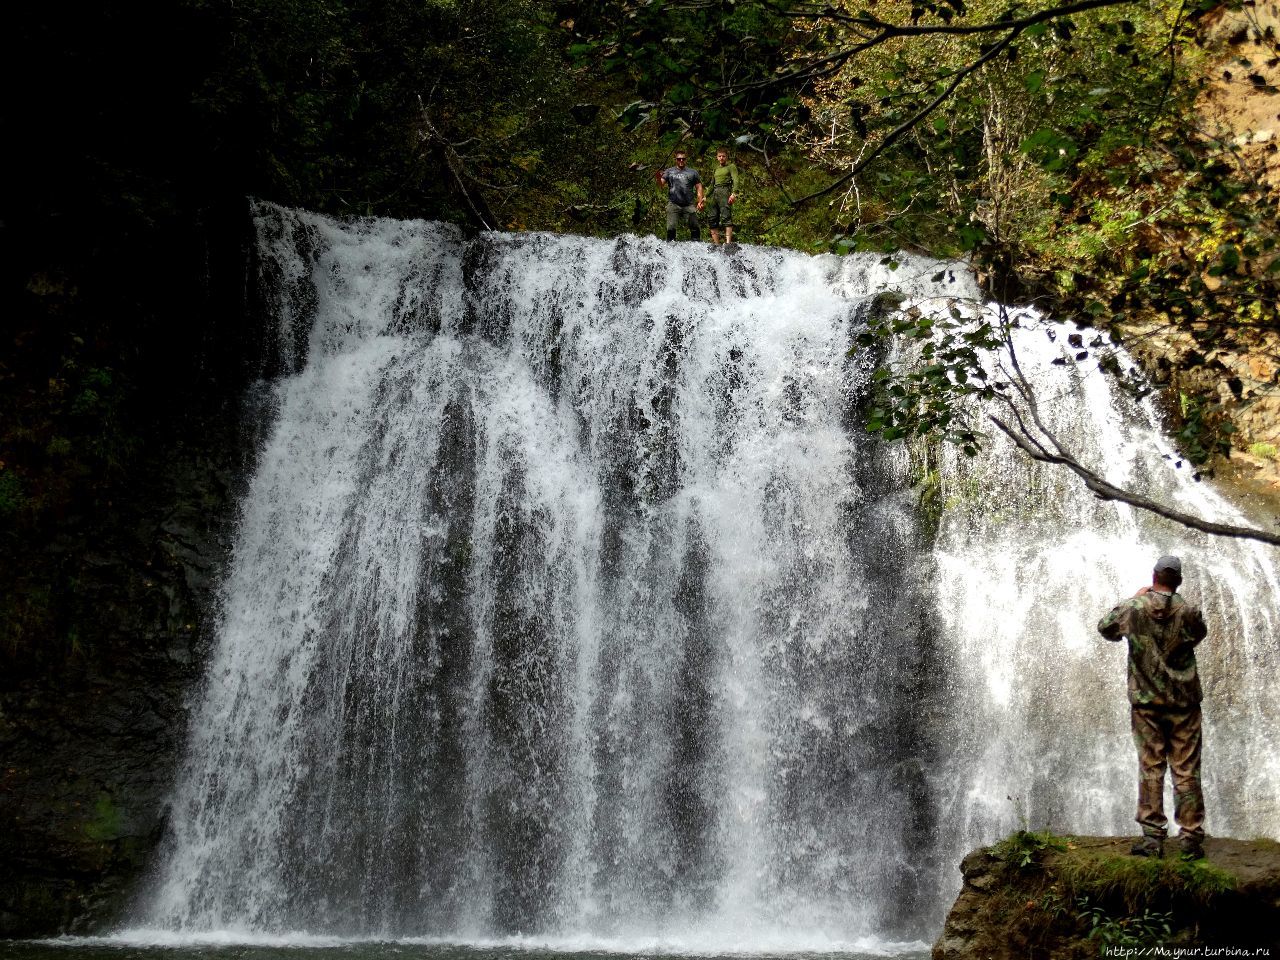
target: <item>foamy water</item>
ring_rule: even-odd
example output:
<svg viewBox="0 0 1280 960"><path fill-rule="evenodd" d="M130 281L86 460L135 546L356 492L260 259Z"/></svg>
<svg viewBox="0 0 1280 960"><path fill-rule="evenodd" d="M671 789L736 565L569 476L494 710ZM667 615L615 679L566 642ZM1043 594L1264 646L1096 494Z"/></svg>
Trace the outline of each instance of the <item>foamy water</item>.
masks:
<svg viewBox="0 0 1280 960"><path fill-rule="evenodd" d="M926 465L943 496L936 542L922 525L905 453L877 445L859 429L877 356L849 350L877 293L895 289L929 312L978 299L964 271L918 258L818 257L745 246L736 254L630 236L611 241L541 235L462 236L441 224L371 220L349 225L264 205L258 208L261 272L276 305L267 420L223 594L221 625L173 802L171 843L136 912L134 938L264 943L302 929L322 947L348 940L599 952L913 952L934 935L959 885L958 856L1022 824L1079 833L1130 833L1134 796L1121 647L1100 642L1092 626L1111 604L1136 590L1161 552L1185 553L1189 588L1216 627L1204 647L1210 832L1280 836L1280 773L1268 745L1276 729L1272 595L1276 581L1271 550L1199 537L1094 499L1067 475L1027 464L998 437L975 462L938 450ZM1153 412L1068 364L1029 315L1016 342L1056 428L1111 476L1225 520L1233 508L1171 464Z"/></svg>

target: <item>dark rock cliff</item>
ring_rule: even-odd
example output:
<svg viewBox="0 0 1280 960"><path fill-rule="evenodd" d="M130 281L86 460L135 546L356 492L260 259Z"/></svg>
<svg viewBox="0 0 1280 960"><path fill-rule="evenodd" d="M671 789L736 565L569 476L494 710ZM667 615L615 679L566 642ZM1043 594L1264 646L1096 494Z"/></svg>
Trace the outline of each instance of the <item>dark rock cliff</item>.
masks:
<svg viewBox="0 0 1280 960"><path fill-rule="evenodd" d="M112 915L161 834L165 794L185 728L184 697L197 671L213 576L222 561L230 477L217 453L179 451L140 495L141 503L124 505L111 521L95 527L91 544L49 544L50 551L67 550L76 582L74 601L93 622L77 623L77 645L51 674L32 669L0 691L0 864L0 936L25 936L88 928Z"/></svg>
<svg viewBox="0 0 1280 960"><path fill-rule="evenodd" d="M94 330L113 366L134 384L128 412L130 453L117 478L99 478L57 501L48 516L0 531L0 596L6 621L0 652L0 939L96 930L119 918L164 829L165 801L187 728L186 705L211 633L217 578L226 556L234 520L235 482L251 452L240 409L246 385L255 372L259 326L245 297L249 231L247 204L235 202L185 235L194 242L178 245L173 232L158 235L152 257L133 264L140 289L117 279L94 292L93 276L123 269L102 251L69 270L79 279L55 312L38 302L23 316L8 318L16 330L9 359L37 360L22 344L39 335ZM23 275L47 275L38 253L27 250ZM106 326L105 316L132 318L132 336ZM34 419L32 403L14 402L8 397L13 416ZM137 294L131 306L122 302L126 287Z"/></svg>

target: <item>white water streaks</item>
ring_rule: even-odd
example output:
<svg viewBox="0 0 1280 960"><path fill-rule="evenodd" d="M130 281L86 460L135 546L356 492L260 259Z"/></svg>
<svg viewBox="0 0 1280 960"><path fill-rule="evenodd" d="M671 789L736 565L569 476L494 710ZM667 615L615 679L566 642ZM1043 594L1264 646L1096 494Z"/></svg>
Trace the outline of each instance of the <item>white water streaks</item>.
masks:
<svg viewBox="0 0 1280 960"><path fill-rule="evenodd" d="M898 456L869 441L858 426L874 356L847 353L875 293L896 289L933 310L976 292L962 271L924 260L816 257L744 246L737 254L632 237L603 241L543 235L461 235L438 224L380 221L351 223L259 205L259 261L278 336L264 367L270 412L223 593L220 630L173 802L170 844L136 921L183 935L241 933L485 941L507 937L811 949L814 943L898 943L931 935L956 887L955 849L993 839L1011 815L1010 793L1035 817L1043 811L1121 832L1133 789L1123 719L1123 654L1093 637L1092 624L1151 562L1125 526L1096 524L1099 584L1081 593L1059 578L1052 616L1039 616L1032 580L1061 553L1062 524L1018 524L951 505L934 555ZM1046 696L1034 669L1061 648L1102 684L1073 703ZM1254 622L1248 590L1274 577L1264 551L1251 569L1222 553L1243 590L1216 598L1210 615ZM993 455L966 474L950 463L938 476L949 497L1008 469ZM1046 474L1067 514L1091 523L1100 506ZM1233 814L1243 830L1275 833L1274 816L1255 805ZM1105 385L1088 419L1122 418ZM1277 784L1274 766L1250 780L1260 797ZM1243 763L1271 762L1257 740ZM1125 455L1147 464L1136 434ZM1246 681L1266 690L1265 663Z"/></svg>
<svg viewBox="0 0 1280 960"><path fill-rule="evenodd" d="M499 960L526 955L539 958L561 957L567 960L587 960L598 956L712 958L730 956L800 960L811 957L833 957L842 960L876 960L883 957L923 960L929 956L930 946L922 941L891 941L868 938L845 941L790 935L775 940L753 937L743 930L703 930L691 939L676 933L644 939L617 939L584 934L547 937L520 935L475 938L463 942L440 937L379 938L322 936L301 932L270 934L233 930L203 933L141 928L103 936L65 936L37 941L24 941L24 955L36 958L65 952L102 954L115 950L157 949L170 956L181 950L206 956L211 951L229 950L242 957L245 948L289 952L291 956L313 959L335 956L387 957L452 960L462 957Z"/></svg>
<svg viewBox="0 0 1280 960"><path fill-rule="evenodd" d="M961 856L974 837L997 836L1021 827L1087 834L1135 834L1136 763L1129 745L1124 643L1101 642L1094 625L1111 606L1148 584L1155 558L1169 552L1184 557L1184 595L1203 606L1211 633L1197 653L1206 695L1204 781L1210 834L1280 837L1280 765L1271 746L1280 721L1280 652L1277 645L1275 550L1255 543L1205 536L1127 506L1095 500L1068 471L1034 464L1010 445L996 441L986 456L971 462L950 452L943 458L934 502L943 504L937 554L937 605L950 646L948 671L961 703L952 760L966 775L956 780L945 808L956 827L951 854ZM1185 462L1164 435L1151 400L1136 401L1096 369L1097 355L1076 363L1076 350L1052 342L1053 325L1023 313L1013 341L1021 364L1036 385L1046 425L1086 464L1095 465L1109 481L1194 514L1244 526L1250 523Z"/></svg>

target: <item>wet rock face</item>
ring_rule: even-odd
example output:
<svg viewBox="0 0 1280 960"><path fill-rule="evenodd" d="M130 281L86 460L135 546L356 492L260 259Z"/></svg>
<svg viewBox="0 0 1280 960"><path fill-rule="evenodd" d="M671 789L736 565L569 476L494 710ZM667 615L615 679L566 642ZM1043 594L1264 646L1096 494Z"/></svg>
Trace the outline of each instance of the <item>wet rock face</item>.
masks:
<svg viewBox="0 0 1280 960"><path fill-rule="evenodd" d="M185 701L198 674L216 577L225 555L230 517L232 460L236 453L231 429L202 430L200 452L170 446L141 475L133 497L61 533L46 549L56 555L58 621L21 650L0 650L0 939L92 930L117 918L163 832L165 801L186 727ZM30 559L43 570L48 557Z"/></svg>
<svg viewBox="0 0 1280 960"><path fill-rule="evenodd" d="M932 950L933 960L1026 960L1031 957L1070 960L1098 957L1103 943L1124 947L1280 949L1280 844L1272 840L1206 839L1206 859L1193 868L1174 860L1148 861L1128 855L1132 838L1096 837L1063 837L1062 849L1045 851L1020 867L997 846L975 850L962 860L963 887ZM1176 844L1165 844L1171 858L1176 857Z"/></svg>
<svg viewBox="0 0 1280 960"><path fill-rule="evenodd" d="M30 527L0 529L0 609L5 617L0 644L0 939L96 930L116 920L164 831L164 807L187 726L186 708L209 636L213 595L229 542L234 509L233 477L242 477L252 445L245 387L261 374L263 326L246 280L252 227L246 202L231 196L213 201L190 220L165 220L145 239L124 239L111 251L64 242L64 234L91 237L64 222L27 252L33 270L48 272L44 257L68 270L68 293L26 317L27 324L54 339L93 329L96 353L126 382L117 430L103 434L102 443L120 443L112 472L72 483L56 508L28 520Z"/></svg>

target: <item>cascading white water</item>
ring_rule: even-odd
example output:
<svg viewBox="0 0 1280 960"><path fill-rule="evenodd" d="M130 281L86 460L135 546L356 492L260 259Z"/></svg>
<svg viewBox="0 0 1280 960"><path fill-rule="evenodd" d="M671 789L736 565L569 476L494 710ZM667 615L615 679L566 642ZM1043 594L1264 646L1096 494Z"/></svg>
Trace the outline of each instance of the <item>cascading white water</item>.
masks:
<svg viewBox="0 0 1280 960"><path fill-rule="evenodd" d="M939 475L948 497L936 554L921 529L901 458L869 441L856 426L873 357L846 354L875 292L896 289L929 305L977 293L963 273L906 257L900 265L745 248L733 255L632 237L608 241L541 235L488 235L467 241L445 225L375 221L350 225L262 204L257 208L262 272L279 322L270 416L223 595L220 632L173 802L171 843L140 919L165 929L475 937L514 932L782 949L931 934L957 884L956 851L992 838L1021 812L1064 829L1125 832L1132 802L1120 649L1093 640L1092 624L1174 540L1114 507L1096 506L1062 478L989 455L975 467L948 463ZM1269 704L1245 720L1225 690L1272 693L1267 612L1249 592L1275 587L1266 552L1221 544L1194 547L1210 615L1233 626L1205 658L1210 697L1210 830L1280 834L1275 763L1262 747L1276 720ZM1192 496L1121 409L1094 377L1078 434L1117 467L1159 476L1170 496ZM1017 485L992 508L963 490L995 481ZM1205 491L1204 509L1229 509Z"/></svg>
<svg viewBox="0 0 1280 960"><path fill-rule="evenodd" d="M963 771L944 805L957 832L956 855L976 837L998 836L1021 826L1100 834L1135 834L1136 761L1129 745L1124 644L1100 641L1094 625L1110 607L1149 582L1154 558L1170 552L1184 557L1184 594L1203 607L1211 632L1197 653L1206 696L1204 777L1209 833L1224 836L1280 836L1280 762L1272 746L1280 723L1280 648L1278 644L1276 551L1269 546L1202 535L1130 507L1095 500L1067 470L1033 463L1009 444L994 443L986 456L971 463L947 450L937 475L936 500L950 507L942 511L935 582L952 683L964 690L962 720L954 729L952 762ZM1139 401L1097 370L1097 351L1077 365L1074 349L1055 343L1055 326L1025 312L1018 316L1013 348L1030 379L1037 384L1045 423L1084 463L1097 465L1107 480L1193 514L1246 527L1250 522L1181 458L1165 434L1150 398ZM1171 788L1166 784L1166 810L1173 831Z"/></svg>

